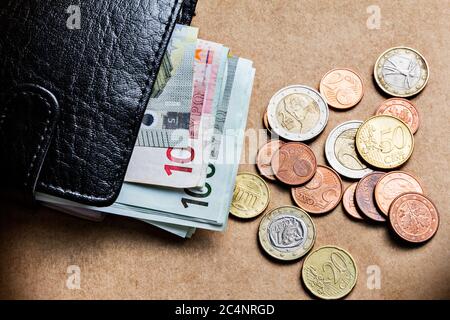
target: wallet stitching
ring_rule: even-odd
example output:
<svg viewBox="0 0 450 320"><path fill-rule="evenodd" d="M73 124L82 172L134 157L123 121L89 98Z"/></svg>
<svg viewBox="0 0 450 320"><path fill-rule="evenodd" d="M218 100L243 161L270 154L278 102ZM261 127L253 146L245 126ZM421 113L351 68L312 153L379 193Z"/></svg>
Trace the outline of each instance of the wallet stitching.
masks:
<svg viewBox="0 0 450 320"><path fill-rule="evenodd" d="M39 135L40 139L35 152L33 155L24 183L25 188L29 185L28 179L30 178L33 167L34 168L38 153L39 153L42 147L42 142L44 141L44 137L47 132L49 123L50 123L50 118L52 114L51 106L47 99L44 98L41 94L32 92L16 92L11 96L10 101L15 99L16 97L20 95L36 97L46 105L47 109L46 109L48 114L47 117L43 133ZM10 104L8 103L2 115L2 118L0 122L0 130L6 119L8 114L12 108L9 108Z"/></svg>
<svg viewBox="0 0 450 320"><path fill-rule="evenodd" d="M161 51L163 42L166 40L166 36L172 23L175 11L178 1L173 5L173 6L165 28L164 33L158 45L158 49L155 56L160 56ZM105 198L92 197L92 194L85 194L68 189L66 189L42 182L40 184L45 187L56 191L67 192L77 196L93 198L98 200L102 200ZM142 95L138 103L139 107L141 107L144 99L144 91L149 87L152 76L150 74L145 82L145 85L141 89ZM124 159L120 167L122 170L118 170L122 173L123 168L127 166L127 157L124 157L126 151L122 151L122 158ZM128 129L127 144L129 144L131 139L134 137L133 132L133 128ZM150 64L154 70L156 68L156 64L154 60L150 62ZM111 197L114 193L112 190L106 197ZM116 182L121 174L117 173L116 178ZM119 183L118 181L113 184Z"/></svg>

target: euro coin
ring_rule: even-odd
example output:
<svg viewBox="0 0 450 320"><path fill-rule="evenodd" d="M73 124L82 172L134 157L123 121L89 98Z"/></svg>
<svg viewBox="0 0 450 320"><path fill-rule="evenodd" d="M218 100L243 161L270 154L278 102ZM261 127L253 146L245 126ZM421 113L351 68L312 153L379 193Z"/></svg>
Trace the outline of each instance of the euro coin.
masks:
<svg viewBox="0 0 450 320"><path fill-rule="evenodd" d="M367 175L360 180L357 184L355 192L355 200L357 207L363 215L371 220L378 222L385 222L386 218L378 208L375 203L374 190L377 183L385 174L381 172L374 172Z"/></svg>
<svg viewBox="0 0 450 320"><path fill-rule="evenodd" d="M278 151L273 155L271 164L275 177L280 181L288 185L294 186L303 184L312 179L317 169L317 161L314 153L306 144L295 142L289 142L291 143L286 143L280 147Z"/></svg>
<svg viewBox="0 0 450 320"><path fill-rule="evenodd" d="M407 193L397 197L392 204L389 213L390 224L397 235L407 242L416 243L422 243L427 241L433 237L437 231L439 226L439 213L432 201L423 195L418 193Z"/></svg>
<svg viewBox="0 0 450 320"><path fill-rule="evenodd" d="M292 196L296 204L302 209L313 214L321 214L326 213L332 210L340 203L343 193L343 184L338 174L330 168L325 166L319 165L313 179L303 186L292 188L291 191Z"/></svg>
<svg viewBox="0 0 450 320"><path fill-rule="evenodd" d="M356 146L358 153L362 159L372 166L382 169L394 169L404 164L409 159L412 154L414 146L414 138L412 133L408 126L402 121L395 117L387 115L379 115L368 119L359 128L356 135Z"/></svg>
<svg viewBox="0 0 450 320"><path fill-rule="evenodd" d="M375 64L374 71L374 78L379 87L387 94L397 97L410 97L416 95L422 91L428 83L429 77L429 66L423 55L416 50L406 47L394 47L382 53Z"/></svg>
<svg viewBox="0 0 450 320"><path fill-rule="evenodd" d="M298 208L290 206L284 206L275 209L269 213L264 215L259 226L259 240L264 251L272 257L277 259L287 261L299 259L309 252L313 246L316 238L316 230L313 222L310 216L304 211Z"/></svg>
<svg viewBox="0 0 450 320"><path fill-rule="evenodd" d="M261 147L257 155L256 162L259 173L264 177L269 180L275 181L276 180L271 164L273 156L279 149L284 143L283 141L279 140L272 140L267 143Z"/></svg>
<svg viewBox="0 0 450 320"><path fill-rule="evenodd" d="M395 171L385 174L377 183L374 191L375 196L375 200L378 207L382 213L388 216L390 206L395 198L401 194L410 192L423 193L423 189L421 185L414 176L408 173L400 171Z"/></svg>
<svg viewBox="0 0 450 320"><path fill-rule="evenodd" d="M359 179L373 171L369 168L367 166L358 154L355 148L355 139L357 131L363 122L356 120L351 121L345 122L339 125L330 132L325 144L325 155L328 162L333 169L343 176L352 179Z"/></svg>
<svg viewBox="0 0 450 320"><path fill-rule="evenodd" d="M244 219L250 219L259 215L265 211L270 201L270 191L265 181L259 176L249 173L239 173L236 178L236 182L234 192L230 209L230 213L235 216Z"/></svg>
<svg viewBox="0 0 450 320"><path fill-rule="evenodd" d="M359 220L364 220L364 217L362 217L357 208L355 204L355 194L357 183L353 183L345 190L342 201L345 212L353 218Z"/></svg>
<svg viewBox="0 0 450 320"><path fill-rule="evenodd" d="M321 94L312 88L301 85L294 85L282 89L275 94L270 101L267 109L269 125L273 132L285 139L292 141L306 141L312 139L321 133L324 129L328 121L329 113L327 102Z"/></svg>
<svg viewBox="0 0 450 320"><path fill-rule="evenodd" d="M329 300L342 298L349 294L356 284L358 276L358 272L356 264L352 256L345 250L335 246L324 246L314 251L308 255L303 264L301 275L303 282L308 290L315 296L319 298Z"/></svg>
<svg viewBox="0 0 450 320"><path fill-rule="evenodd" d="M342 110L351 108L357 105L363 97L364 93L363 79L354 71L346 68L336 68L325 74L320 83L320 93L324 96L331 107Z"/></svg>
<svg viewBox="0 0 450 320"><path fill-rule="evenodd" d="M417 109L412 102L406 99L400 98L393 98L387 100L383 102L377 110L375 115L391 115L401 120L407 124L413 134L415 134L419 128L420 120L419 114Z"/></svg>

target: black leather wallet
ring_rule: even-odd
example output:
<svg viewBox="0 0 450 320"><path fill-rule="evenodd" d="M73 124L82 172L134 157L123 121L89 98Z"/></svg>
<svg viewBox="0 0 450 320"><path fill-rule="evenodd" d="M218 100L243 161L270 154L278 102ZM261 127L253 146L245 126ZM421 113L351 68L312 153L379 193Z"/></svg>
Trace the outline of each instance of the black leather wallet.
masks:
<svg viewBox="0 0 450 320"><path fill-rule="evenodd" d="M158 69L175 24L180 23L189 24L195 11L196 0L83 0L80 5L79 28L68 27L71 12L67 8L78 1L66 0L0 0L0 129L1 185L6 188L17 187L30 198L38 191L90 205L103 206L112 204L119 193L140 125Z"/></svg>

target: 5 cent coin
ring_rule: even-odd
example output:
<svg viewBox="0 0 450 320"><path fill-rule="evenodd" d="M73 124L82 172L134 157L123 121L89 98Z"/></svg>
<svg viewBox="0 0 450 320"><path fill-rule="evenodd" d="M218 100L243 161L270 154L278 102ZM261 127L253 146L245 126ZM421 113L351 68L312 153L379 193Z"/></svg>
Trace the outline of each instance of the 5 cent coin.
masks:
<svg viewBox="0 0 450 320"><path fill-rule="evenodd" d="M310 213L317 214L322 214L331 211L340 203L343 192L343 187L342 182L338 174L332 169L325 166L319 165L313 179L303 186L292 188L291 193L294 200L297 205L304 210Z"/></svg>
<svg viewBox="0 0 450 320"><path fill-rule="evenodd" d="M420 120L418 111L416 107L408 100L400 98L393 98L387 100L383 102L377 110L375 115L390 115L395 117L401 120L407 124L413 134L415 134L419 127Z"/></svg>
<svg viewBox="0 0 450 320"><path fill-rule="evenodd" d="M342 201L345 212L346 212L352 217L359 220L363 220L364 219L359 212L356 206L355 205L355 194L357 183L353 183L344 192Z"/></svg>
<svg viewBox="0 0 450 320"><path fill-rule="evenodd" d="M345 250L335 246L324 246L310 253L305 260L302 268L301 277L307 289L314 295L319 298L328 300L335 299L339 299L344 297L350 293L356 284L358 276L358 272L356 264L352 256Z"/></svg>
<svg viewBox="0 0 450 320"><path fill-rule="evenodd" d="M395 198L401 194L406 193L412 192L423 193L423 189L422 187L415 177L408 173L400 171L394 171L386 174L379 180L375 188L375 196L376 204L383 214L388 215L390 206L392 202Z"/></svg>
<svg viewBox="0 0 450 320"><path fill-rule="evenodd" d="M325 74L320 83L320 92L326 99L329 105L338 109L348 109L353 107L359 103L363 97L364 93L362 78L354 71L346 68L338 68L332 70Z"/></svg>
<svg viewBox="0 0 450 320"><path fill-rule="evenodd" d="M251 173L241 173L237 175L234 193L230 209L230 213L235 216L244 219L250 219L259 215L264 212L268 205L270 200L270 191L265 181L260 177Z"/></svg>
<svg viewBox="0 0 450 320"><path fill-rule="evenodd" d="M386 218L376 206L375 203L374 190L377 183L385 173L379 172L374 172L367 175L360 180L357 184L355 192L355 201L359 210L365 216L371 220L379 222L385 222Z"/></svg>
<svg viewBox="0 0 450 320"><path fill-rule="evenodd" d="M271 166L275 176L280 181L288 185L294 186L303 184L312 179L317 169L317 161L314 152L306 145L302 143L291 142L283 144L272 158Z"/></svg>
<svg viewBox="0 0 450 320"><path fill-rule="evenodd" d="M415 193L407 193L397 197L392 204L389 213L389 219L392 227L396 234L406 241L413 243L422 243L432 238L438 230L439 224L439 214L435 206L430 199L421 194Z"/></svg>
<svg viewBox="0 0 450 320"><path fill-rule="evenodd" d="M263 216L259 228L259 240L262 247L269 255L277 259L286 261L295 260L300 258L310 251L314 244L316 237L316 230L313 222L310 216L305 212L297 207L285 206L276 209Z"/></svg>

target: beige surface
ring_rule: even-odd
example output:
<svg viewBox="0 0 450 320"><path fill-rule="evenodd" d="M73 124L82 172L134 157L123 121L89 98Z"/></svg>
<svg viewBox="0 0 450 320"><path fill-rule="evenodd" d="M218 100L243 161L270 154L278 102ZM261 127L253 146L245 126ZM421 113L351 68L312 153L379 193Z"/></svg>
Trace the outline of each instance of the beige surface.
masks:
<svg viewBox="0 0 450 320"><path fill-rule="evenodd" d="M318 233L316 247L327 244L339 245L352 253L358 264L360 277L355 289L349 298L450 298L450 275L449 160L449 131L450 69L449 65L450 39L450 2L441 0L429 1L359 1L330 0L326 1L225 1L200 0L194 25L200 27L200 37L229 45L236 54L253 59L257 70L249 122L249 127L261 128L261 114L273 93L283 86L298 83L316 86L325 71L337 66L350 67L360 72L366 82L366 94L361 104L349 112L331 112L329 124L320 138L311 144L320 162L324 164L323 151L324 140L332 128L341 122L352 119L363 119L371 115L383 98L377 91L372 81L372 67L378 55L391 46L406 45L416 48L426 56L432 69L429 85L414 101L420 109L422 124L416 136L416 148L412 158L404 169L420 177L428 195L435 201L441 214L441 226L435 238L428 244L415 248L405 247L390 237L384 226L373 226L352 221L339 208L329 215L315 219ZM280 264L268 259L260 250L257 243L257 231L259 219L246 223L231 219L228 231L224 234L200 231L191 240L183 241L136 221L118 217L109 217L104 223L98 224L83 221L42 208L34 212L16 204L2 205L0 220L0 297L5 298L206 298L309 299L299 280L301 261L293 264ZM376 3L381 7L382 21L381 30L368 30L366 7ZM81 290L66 289L66 270L69 265L78 265L81 269ZM368 290L366 270L369 265L379 265L383 279L380 290ZM287 189L271 184L272 197L271 208L292 203ZM255 171L254 165L242 165L241 170Z"/></svg>

